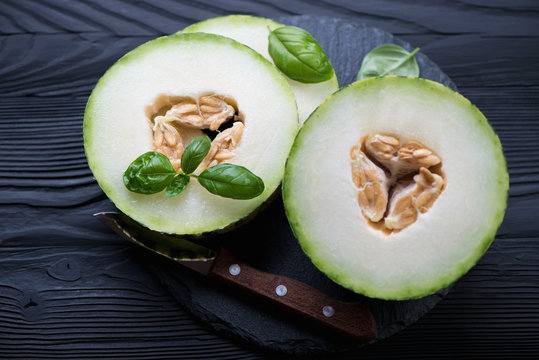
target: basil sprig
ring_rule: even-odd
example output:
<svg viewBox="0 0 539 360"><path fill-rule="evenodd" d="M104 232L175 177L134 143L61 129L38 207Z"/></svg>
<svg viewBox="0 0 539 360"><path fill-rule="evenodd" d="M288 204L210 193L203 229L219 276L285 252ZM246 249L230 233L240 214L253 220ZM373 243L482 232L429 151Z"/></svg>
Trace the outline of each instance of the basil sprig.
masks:
<svg viewBox="0 0 539 360"><path fill-rule="evenodd" d="M239 199L249 199L257 196L263 192L264 188L264 184L262 180L247 169L241 166L234 165L229 163L222 163L204 170L198 177L199 183L209 191L214 194L230 198Z"/></svg>
<svg viewBox="0 0 539 360"><path fill-rule="evenodd" d="M210 138L204 135L194 138L184 151L181 161L182 171L176 172L168 158L159 152L148 152L140 156L131 163L123 175L123 181L128 190L143 194L154 194L166 189L165 196L172 197L182 193L188 185L191 177L197 178L200 184L209 191L214 194L233 199L251 199L261 194L264 190L263 180L244 167L228 163L224 163L208 168L198 175L192 174L210 151L211 143Z"/></svg>
<svg viewBox="0 0 539 360"><path fill-rule="evenodd" d="M326 55L323 50L313 37L306 31L300 28L292 26L284 26L271 31L268 37L268 51L275 65L286 75L291 79L305 83L319 83L330 79L333 75L334 71Z"/></svg>
<svg viewBox="0 0 539 360"><path fill-rule="evenodd" d="M199 136L192 140L184 151L181 158L181 167L185 174L189 174L196 170L198 166L202 161L209 151L211 146L211 141L208 136Z"/></svg>
<svg viewBox="0 0 539 360"><path fill-rule="evenodd" d="M394 75L415 77L419 77L420 72L418 64L415 58L415 54L419 51L419 47L410 52L395 44L384 44L370 51L364 58L356 79L360 80L373 77L382 77L388 75Z"/></svg>
<svg viewBox="0 0 539 360"><path fill-rule="evenodd" d="M147 152L139 157L131 163L123 175L123 180L126 187L131 191L143 194L152 194L160 192L168 186L174 179L176 173L169 160L166 156L158 152Z"/></svg>
<svg viewBox="0 0 539 360"><path fill-rule="evenodd" d="M181 193L187 186L191 178L187 175L180 173L175 177L171 183L167 186L165 194L166 197L172 197Z"/></svg>

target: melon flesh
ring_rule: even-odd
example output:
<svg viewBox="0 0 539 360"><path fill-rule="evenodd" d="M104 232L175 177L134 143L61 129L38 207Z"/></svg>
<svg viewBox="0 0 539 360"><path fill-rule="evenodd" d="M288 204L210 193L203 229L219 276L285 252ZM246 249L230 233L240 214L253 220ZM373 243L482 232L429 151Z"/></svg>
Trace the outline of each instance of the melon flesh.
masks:
<svg viewBox="0 0 539 360"><path fill-rule="evenodd" d="M268 51L268 32L284 25L269 19L245 15L229 15L210 19L199 22L189 26L180 32L201 32L217 34L231 38L244 44L255 50L271 62L273 62ZM319 83L303 83L290 79L283 74L292 88L297 102L299 118L302 124L306 119L318 105L339 88L338 82L335 73L330 80Z"/></svg>
<svg viewBox="0 0 539 360"><path fill-rule="evenodd" d="M284 172L284 164L298 127L297 112L293 94L285 79L268 61L251 49L228 38L209 34L181 34L159 38L142 45L126 55L108 70L95 87L88 102L84 119L84 143L89 166L102 189L120 210L151 229L173 234L197 234L223 228L245 217L266 200L278 188ZM229 162L244 166L263 179L266 188L263 194L251 200L232 200L211 194L193 179L183 193L173 198L165 198L164 191L150 196L129 192L122 182L122 175L132 161L145 152L153 150L151 125L145 111L162 94L197 97L208 92L233 96L245 118L245 130L233 157Z"/></svg>
<svg viewBox="0 0 539 360"><path fill-rule="evenodd" d="M283 186L283 194L287 215L292 228L303 249L317 267L338 283L354 291L371 297L396 300L422 297L448 286L471 268L479 259L492 241L502 220L506 205L508 188L508 176L505 160L499 140L484 116L466 99L443 85L423 79L396 77L387 77L357 82L335 93L314 112L300 130L288 159ZM440 156L447 185L427 213L421 215L413 224L398 232L387 234L371 226L362 214L357 201L357 189L353 183L350 168L350 150L361 138L376 133L398 136L402 143L413 140L419 141Z"/></svg>

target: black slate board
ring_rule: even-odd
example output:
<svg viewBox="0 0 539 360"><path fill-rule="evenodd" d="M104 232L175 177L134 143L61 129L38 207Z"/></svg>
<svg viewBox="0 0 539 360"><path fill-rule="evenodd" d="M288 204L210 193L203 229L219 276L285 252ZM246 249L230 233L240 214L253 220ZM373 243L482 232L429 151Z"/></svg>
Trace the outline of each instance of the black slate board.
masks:
<svg viewBox="0 0 539 360"><path fill-rule="evenodd" d="M266 348L289 353L307 353L323 351L333 352L347 350L361 345L318 328L313 328L311 324L241 293L235 293L176 264L166 261L150 261L149 265L161 282L179 302L188 308L190 312L220 333ZM407 301L386 301L364 298L337 285L315 268L299 247L290 229L279 197L250 223L217 239L238 256L260 270L287 276L304 282L340 300L349 301L367 301L376 319L378 331L377 340L387 338L416 321L436 305L449 290L445 289L425 298ZM379 29L335 18L303 16L288 16L276 20L286 24L298 26L309 31L324 48L337 74L341 88L354 81L362 60L366 53L377 46L387 43L396 43L412 51L412 46ZM421 77L437 81L455 89L454 84L438 67L420 52L416 55L421 71Z"/></svg>

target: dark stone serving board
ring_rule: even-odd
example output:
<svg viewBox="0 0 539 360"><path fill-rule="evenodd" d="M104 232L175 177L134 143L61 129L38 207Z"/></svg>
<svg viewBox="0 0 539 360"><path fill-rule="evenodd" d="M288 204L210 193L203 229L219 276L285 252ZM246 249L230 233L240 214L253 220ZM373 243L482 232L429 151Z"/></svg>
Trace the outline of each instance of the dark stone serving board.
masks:
<svg viewBox="0 0 539 360"><path fill-rule="evenodd" d="M275 308L247 295L230 291L223 286L168 260L155 258L147 263L162 283L180 303L184 305L194 315L219 333L270 349L294 354L324 351L330 352L341 351L361 346L360 344L315 327L299 318ZM219 236L217 240L239 257L260 270L287 276L304 282L339 300L350 301L364 300L370 307L376 320L378 335L376 341L390 336L415 322L436 305L449 290L445 289L435 294L421 299L405 301L387 301L365 298L340 287L315 268L300 248L288 224L280 196L251 221L230 233ZM364 56L374 47L387 43L396 43L412 51L413 46L397 39L385 31L342 19L305 16L288 16L276 20L286 24L299 26L309 31L325 50L336 72L341 87L354 81ZM421 77L437 81L456 89L454 84L441 70L420 51L416 56L421 70Z"/></svg>

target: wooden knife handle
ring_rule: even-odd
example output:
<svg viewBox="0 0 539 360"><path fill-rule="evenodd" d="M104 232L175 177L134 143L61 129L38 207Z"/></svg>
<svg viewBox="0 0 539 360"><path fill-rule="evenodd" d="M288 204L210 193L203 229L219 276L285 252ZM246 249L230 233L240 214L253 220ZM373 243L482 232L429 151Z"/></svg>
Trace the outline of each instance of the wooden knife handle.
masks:
<svg viewBox="0 0 539 360"><path fill-rule="evenodd" d="M349 336L362 342L368 342L376 338L376 325L372 314L367 307L359 303L348 303L335 300L308 285L296 280L283 276L266 273L258 270L246 264L224 249L222 249L216 258L208 275L229 284L237 286L257 295L270 300L279 305L289 309L336 331L343 335Z"/></svg>

